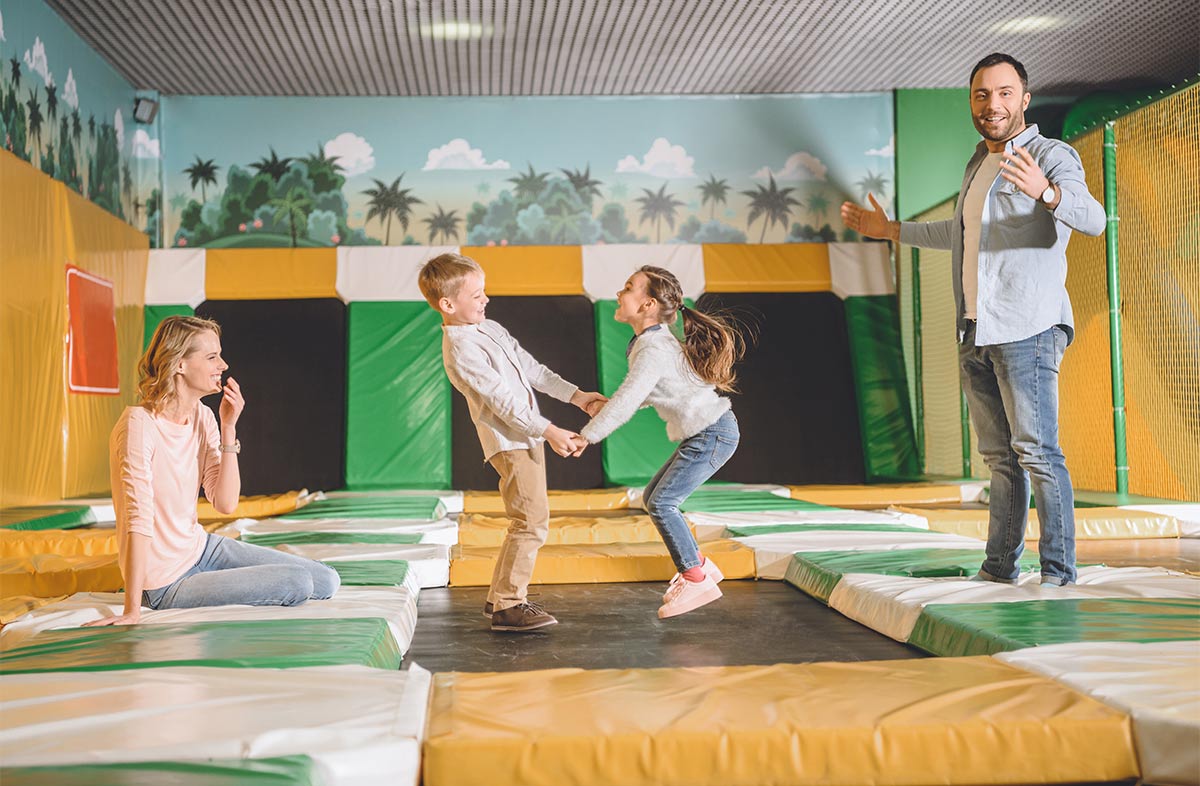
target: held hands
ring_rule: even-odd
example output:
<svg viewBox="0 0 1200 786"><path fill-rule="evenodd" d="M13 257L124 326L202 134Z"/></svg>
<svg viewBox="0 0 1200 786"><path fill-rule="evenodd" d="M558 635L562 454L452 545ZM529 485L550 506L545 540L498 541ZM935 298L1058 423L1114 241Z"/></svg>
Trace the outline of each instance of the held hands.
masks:
<svg viewBox="0 0 1200 786"><path fill-rule="evenodd" d="M223 426L229 427L234 425L244 409L245 401L240 391L240 387L234 378L229 377L222 390L223 395L219 409L220 419Z"/></svg>
<svg viewBox="0 0 1200 786"><path fill-rule="evenodd" d="M1012 150L1015 154L1003 160L1000 169L1000 173L1003 178L1017 186L1021 191L1035 200L1039 200L1044 192L1051 184L1042 171L1040 167L1026 148L1016 147Z"/></svg>
<svg viewBox="0 0 1200 786"><path fill-rule="evenodd" d="M591 417L595 416L609 399L605 396L597 392L589 392L577 391L573 395L570 402L578 407Z"/></svg>
<svg viewBox="0 0 1200 786"><path fill-rule="evenodd" d="M581 435L577 435L572 439L575 449L571 454L572 457L580 457L588 446L590 444L586 438Z"/></svg>
<svg viewBox="0 0 1200 786"><path fill-rule="evenodd" d="M577 447L575 440L581 437L576 433L550 424L544 432L543 436L554 451L561 457L567 457L575 454Z"/></svg>
<svg viewBox="0 0 1200 786"><path fill-rule="evenodd" d="M875 198L873 194L868 193L868 198L874 210L868 211L851 202L844 202L840 209L841 217L845 226L865 236L875 238L888 239L898 243L901 224L897 221L890 221L884 209Z"/></svg>

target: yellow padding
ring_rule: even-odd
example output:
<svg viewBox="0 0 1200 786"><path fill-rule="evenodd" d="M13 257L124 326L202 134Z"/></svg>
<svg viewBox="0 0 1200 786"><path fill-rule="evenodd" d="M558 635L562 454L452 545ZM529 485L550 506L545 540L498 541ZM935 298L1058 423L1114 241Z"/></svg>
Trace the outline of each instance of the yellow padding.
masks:
<svg viewBox="0 0 1200 786"><path fill-rule="evenodd" d="M1172 516L1112 507L1075 508L1076 540L1134 539L1143 538L1176 538L1180 536L1179 521ZM984 539L988 537L988 510L943 510L895 506L894 510L925 517L928 521L930 530ZM1026 539L1037 539L1040 533L1036 510L1030 510Z"/></svg>
<svg viewBox="0 0 1200 786"><path fill-rule="evenodd" d="M645 515L594 517L574 515L551 517L546 545L559 545L661 542L661 537L650 518ZM459 544L465 546L500 546L511 522L507 517L478 514L464 514L458 518L459 530Z"/></svg>
<svg viewBox="0 0 1200 786"><path fill-rule="evenodd" d="M565 784L618 784L625 786L723 786L761 784L982 784L1108 781L1138 776L1129 717L1069 688L986 657L739 667L589 671L573 669L503 673L437 673L423 760L425 786L457 786L477 783L482 772L490 786L561 786Z"/></svg>
<svg viewBox="0 0 1200 786"><path fill-rule="evenodd" d="M116 555L62 557L58 555L41 554L27 557L0 559L0 598L25 595L48 597L73 594L77 592L114 592L122 589L123 583Z"/></svg>
<svg viewBox="0 0 1200 786"><path fill-rule="evenodd" d="M828 247L825 243L797 243L793 244L716 244L703 246L706 292L807 292L830 291L832 287Z"/></svg>
<svg viewBox="0 0 1200 786"><path fill-rule="evenodd" d="M960 487L952 484L897 484L893 485L809 485L788 487L792 498L820 504L844 508L861 509L885 508L892 505L917 504L958 504L962 501Z"/></svg>
<svg viewBox="0 0 1200 786"><path fill-rule="evenodd" d="M551 513L574 513L604 510L623 510L632 507L627 488L561 491L553 490L548 493ZM466 491L464 495L464 512L500 515L506 511L499 492Z"/></svg>
<svg viewBox="0 0 1200 786"><path fill-rule="evenodd" d="M676 571L666 547L660 543L613 543L598 545L557 545L543 547L538 553L532 584L604 583L655 581L669 581ZM450 586L486 586L491 583L498 547L459 546L452 550L450 573ZM714 562L728 579L754 577L754 551L731 540L718 540L703 543L703 554Z"/></svg>
<svg viewBox="0 0 1200 786"><path fill-rule="evenodd" d="M233 513L227 515L218 513L207 500L201 498L198 503L198 517L201 522L219 522L230 521L241 518L252 518L259 519L272 517L296 510L308 502L306 490L301 490L272 495L242 497Z"/></svg>
<svg viewBox="0 0 1200 786"><path fill-rule="evenodd" d="M42 598L31 596L17 596L0 598L0 626L7 625L27 613L42 607L65 599L67 595Z"/></svg>
<svg viewBox="0 0 1200 786"><path fill-rule="evenodd" d="M61 556L96 556L117 554L118 550L118 541L115 529L77 529L73 530L48 530L34 531L0 530L0 558L10 558L29 557L42 554L53 554Z"/></svg>
<svg viewBox="0 0 1200 786"><path fill-rule="evenodd" d="M302 299L310 298L337 298L336 279L337 256L335 248L298 249L284 248L242 249L210 249L206 251L206 297L210 300Z"/></svg>
<svg viewBox="0 0 1200 786"><path fill-rule="evenodd" d="M486 290L489 295L513 295L537 296L539 295L584 295L581 246L487 246L481 247L463 247L460 253L477 261L484 269L486 276Z"/></svg>

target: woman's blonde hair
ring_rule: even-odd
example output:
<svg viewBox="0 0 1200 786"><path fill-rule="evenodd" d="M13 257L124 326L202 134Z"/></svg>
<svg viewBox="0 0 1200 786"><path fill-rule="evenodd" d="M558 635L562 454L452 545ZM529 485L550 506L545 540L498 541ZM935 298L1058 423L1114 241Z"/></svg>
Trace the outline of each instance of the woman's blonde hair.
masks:
<svg viewBox="0 0 1200 786"><path fill-rule="evenodd" d="M169 316L160 323L138 365L139 376L138 389L140 405L158 414L175 395L174 375L179 363L193 351L193 338L200 333L210 330L220 337L221 327L213 320L191 316Z"/></svg>
<svg viewBox="0 0 1200 786"><path fill-rule="evenodd" d="M653 266L642 266L636 271L647 276L647 294L659 304L661 322L671 325L681 313L683 319L684 353L690 365L700 378L724 392L736 392L737 377L732 366L744 356L746 344L739 321L730 314L703 313L685 306L682 287L676 276L666 269Z"/></svg>

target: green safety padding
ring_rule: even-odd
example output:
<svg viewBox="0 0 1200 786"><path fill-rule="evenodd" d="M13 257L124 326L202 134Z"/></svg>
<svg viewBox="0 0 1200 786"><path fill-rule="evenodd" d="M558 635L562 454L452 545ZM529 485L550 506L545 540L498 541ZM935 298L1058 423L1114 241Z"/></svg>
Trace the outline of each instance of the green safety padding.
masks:
<svg viewBox="0 0 1200 786"><path fill-rule="evenodd" d="M880 523L876 524L858 523L798 523L794 524L786 524L726 526L726 537L745 537L757 535L778 534L797 532L824 531L856 531L901 532L927 535L931 533L927 530L901 524Z"/></svg>
<svg viewBox="0 0 1200 786"><path fill-rule="evenodd" d="M347 497L314 501L303 507L276 517L288 520L324 519L383 518L389 519L434 520L444 515L444 507L437 496L390 496L386 497Z"/></svg>
<svg viewBox="0 0 1200 786"><path fill-rule="evenodd" d="M844 301L859 416L865 471L868 480L917 478L922 472L916 447L915 433L908 397L907 380L900 333L897 299L895 295L851 296Z"/></svg>
<svg viewBox="0 0 1200 786"><path fill-rule="evenodd" d="M97 522L96 516L89 506L59 505L61 506L33 506L6 508L0 511L0 528L19 530L35 530L68 529L86 526Z"/></svg>
<svg viewBox="0 0 1200 786"><path fill-rule="evenodd" d="M277 532L256 534L252 533L243 533L240 539L244 542L252 544L271 547L283 544L415 544L421 543L422 535L418 533L331 532Z"/></svg>
<svg viewBox="0 0 1200 786"><path fill-rule="evenodd" d="M1200 640L1200 599L1065 599L1003 603L957 604L929 604L922 610L908 642L938 656L984 655L1042 645L1087 641L1148 642L1182 640Z"/></svg>
<svg viewBox="0 0 1200 786"><path fill-rule="evenodd" d="M158 325L169 316L194 316L194 309L186 305L145 305L144 310L144 329L143 352L147 349Z"/></svg>
<svg viewBox="0 0 1200 786"><path fill-rule="evenodd" d="M665 424L652 408L638 410L633 418L606 438L602 444L604 475L610 485L644 486L673 454L677 444L667 438ZM595 303L598 378L601 392L611 397L628 372L626 349L634 333L629 325L617 322L613 319L617 306L616 300L602 300Z"/></svg>
<svg viewBox="0 0 1200 786"><path fill-rule="evenodd" d="M25 645L0 653L0 674L58 671L100 671L177 666L198 666L232 668L292 668L329 665L361 665L384 669L398 669L403 655L384 619L378 618L349 619L303 619L165 624L75 628L45 631L30 638Z"/></svg>
<svg viewBox="0 0 1200 786"><path fill-rule="evenodd" d="M451 388L443 368L441 319L424 301L418 302L353 302L348 307L346 486L352 489L377 488L442 488L451 486Z"/></svg>
<svg viewBox="0 0 1200 786"><path fill-rule="evenodd" d="M744 491L702 487L696 491L680 506L680 510L686 512L749 512L772 511L818 511L839 510L832 507L776 495L766 491Z"/></svg>
<svg viewBox="0 0 1200 786"><path fill-rule="evenodd" d="M884 551L839 551L805 552L795 554L784 580L825 603L844 574L859 573L927 578L972 576L977 573L985 555L983 550L922 548ZM1037 554L1026 551L1019 564L1022 570L1036 569L1039 565Z"/></svg>
<svg viewBox="0 0 1200 786"><path fill-rule="evenodd" d="M409 563L403 560L332 560L324 563L338 572L343 586L402 586L408 573Z"/></svg>
<svg viewBox="0 0 1200 786"><path fill-rule="evenodd" d="M311 758L305 755L263 759L213 759L202 761L173 761L57 766L0 768L0 782L6 786L315 786L323 786L327 783Z"/></svg>

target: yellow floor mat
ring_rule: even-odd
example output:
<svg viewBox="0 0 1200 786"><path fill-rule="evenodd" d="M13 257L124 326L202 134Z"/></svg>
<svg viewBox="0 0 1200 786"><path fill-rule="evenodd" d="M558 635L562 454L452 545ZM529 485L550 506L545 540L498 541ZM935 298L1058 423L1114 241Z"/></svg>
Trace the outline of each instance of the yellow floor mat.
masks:
<svg viewBox="0 0 1200 786"><path fill-rule="evenodd" d="M1075 508L1076 540L1097 539L1176 538L1180 536L1179 523L1173 516L1111 507ZM894 506L893 510L926 517L930 530L983 539L987 539L989 511L985 510L945 510ZM1036 511L1031 509L1025 539L1037 539L1040 533Z"/></svg>
<svg viewBox="0 0 1200 786"><path fill-rule="evenodd" d="M788 487L792 498L829 506L854 509L879 509L895 505L918 504L961 504L962 494L959 484L887 484L883 485L805 485Z"/></svg>
<svg viewBox="0 0 1200 786"><path fill-rule="evenodd" d="M26 595L38 597L48 597L74 594L78 592L114 592L122 589L123 583L116 555L86 556L63 556L48 554L0 559L0 598Z"/></svg>
<svg viewBox="0 0 1200 786"><path fill-rule="evenodd" d="M726 786L768 784L992 784L1108 781L1138 776L1129 717L1069 688L985 656L858 663L785 664L772 666L633 670L557 670L504 673L437 673L423 760L425 786L462 786L478 783L482 772L490 786L565 786L573 784L619 784L623 786Z"/></svg>
<svg viewBox="0 0 1200 786"><path fill-rule="evenodd" d="M584 544L544 546L539 552L532 580L535 584L607 583L670 580L676 571L666 547L660 543L616 543L593 545ZM459 546L451 551L450 586L486 586L490 584L498 547ZM754 551L728 539L703 543L703 554L714 562L728 579L754 577Z"/></svg>
<svg viewBox="0 0 1200 786"><path fill-rule="evenodd" d="M202 522L224 522L242 518L251 518L258 519L274 517L298 509L309 501L310 496L306 490L301 490L272 495L242 497L233 513L223 514L217 512L210 502L202 498L198 501L198 519Z"/></svg>
<svg viewBox="0 0 1200 786"><path fill-rule="evenodd" d="M661 537L648 515L639 515L600 517L591 517L583 515L552 516L546 545L595 544L661 542ZM459 543L464 546L500 546L511 522L507 517L481 514L464 514L459 517Z"/></svg>
<svg viewBox="0 0 1200 786"><path fill-rule="evenodd" d="M0 558L28 557L39 554L55 554L61 556L95 556L116 554L118 550L118 541L115 529L74 529L70 530L0 530Z"/></svg>
<svg viewBox="0 0 1200 786"><path fill-rule="evenodd" d="M573 513L606 510L623 510L631 507L628 488L621 487L609 489L553 490L548 492L551 513ZM505 511L502 499L499 492L478 491L465 491L464 496L464 512L497 515L502 515Z"/></svg>
<svg viewBox="0 0 1200 786"><path fill-rule="evenodd" d="M29 612L45 606L66 599L66 595L55 596L43 598L23 595L0 598L0 627L8 624Z"/></svg>

